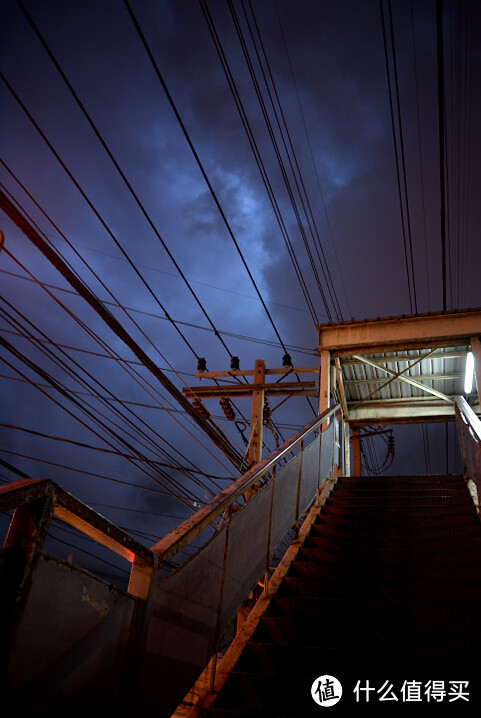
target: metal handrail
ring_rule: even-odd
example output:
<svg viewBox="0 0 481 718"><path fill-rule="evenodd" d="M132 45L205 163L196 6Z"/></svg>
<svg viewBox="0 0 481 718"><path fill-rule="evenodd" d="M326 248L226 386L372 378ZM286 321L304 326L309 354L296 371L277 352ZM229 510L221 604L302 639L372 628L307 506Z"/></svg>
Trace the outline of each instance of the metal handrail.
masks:
<svg viewBox="0 0 481 718"><path fill-rule="evenodd" d="M481 443L481 421L463 396L456 396L455 399L455 403L458 408L466 420L467 423L475 435L477 441Z"/></svg>
<svg viewBox="0 0 481 718"><path fill-rule="evenodd" d="M177 553L217 517L232 505L240 496L260 482L263 476L269 471L294 448L304 440L308 435L341 409L341 405L337 404L316 417L257 464L253 466L190 517L149 549L158 556L160 563L164 563L170 559Z"/></svg>

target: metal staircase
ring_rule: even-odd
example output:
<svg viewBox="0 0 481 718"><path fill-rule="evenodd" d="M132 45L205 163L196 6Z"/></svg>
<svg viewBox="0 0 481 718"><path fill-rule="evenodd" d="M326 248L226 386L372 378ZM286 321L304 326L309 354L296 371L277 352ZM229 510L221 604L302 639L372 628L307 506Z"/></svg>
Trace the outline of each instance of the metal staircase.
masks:
<svg viewBox="0 0 481 718"><path fill-rule="evenodd" d="M464 469L464 476L340 477L346 441L338 404L327 409L149 549L51 481L24 479L0 487L0 510L13 513L0 558L0 591L3 601L0 654L3 693L38 714L76 710L100 715L113 710L119 714L159 717L288 716L295 718L318 714L321 709L310 695L313 685L319 698L332 688L321 684L321 677L334 676L343 687L342 706L349 708L369 701L369 711L397 712L409 698L411 711L436 702L436 714L478 714L481 706L477 661L481 647L481 526L476 508L481 487L481 423L461 398L455 405ZM131 567L127 591L112 585L84 569L47 552L45 543L52 519L60 519L127 561ZM175 569L169 565L182 548L209 530L203 546ZM234 623L254 589L258 599L240 627ZM236 634L224 655L225 637L229 638ZM242 498L252 489L256 489L247 502Z"/></svg>
<svg viewBox="0 0 481 718"><path fill-rule="evenodd" d="M209 711L199 714L219 718L230 716L294 716L319 715L320 708L311 698L311 686L318 676L332 675L342 682L344 707L366 702L365 688L369 685L369 710L406 709L405 698L416 695L410 706L426 709L428 700L434 705L431 710L474 710L475 697L468 690L475 685L481 640L481 524L463 476L407 476L390 478L341 477L318 514L295 559ZM470 682L456 699L456 681ZM432 694L433 680L440 691L443 683L445 693Z"/></svg>

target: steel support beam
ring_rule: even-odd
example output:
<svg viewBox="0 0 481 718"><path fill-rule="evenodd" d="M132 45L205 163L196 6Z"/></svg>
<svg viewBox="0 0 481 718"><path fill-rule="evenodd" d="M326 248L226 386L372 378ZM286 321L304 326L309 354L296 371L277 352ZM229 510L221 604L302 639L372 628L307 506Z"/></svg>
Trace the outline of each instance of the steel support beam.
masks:
<svg viewBox="0 0 481 718"><path fill-rule="evenodd" d="M352 427L352 432L351 436L352 442L352 476L362 476L361 449L360 426Z"/></svg>
<svg viewBox="0 0 481 718"><path fill-rule="evenodd" d="M403 349L427 346L452 346L469 342L471 337L481 335L481 308L442 313L391 317L345 323L318 325L319 341L319 351L329 350L337 354L370 353L385 351L380 347L386 347L386 351L394 351L396 346Z"/></svg>
<svg viewBox="0 0 481 718"><path fill-rule="evenodd" d="M321 351L321 362L319 372L319 414L321 414L328 410L330 405L330 387L331 383L330 368L330 351ZM322 426L323 431L326 428L329 422L327 420Z"/></svg>

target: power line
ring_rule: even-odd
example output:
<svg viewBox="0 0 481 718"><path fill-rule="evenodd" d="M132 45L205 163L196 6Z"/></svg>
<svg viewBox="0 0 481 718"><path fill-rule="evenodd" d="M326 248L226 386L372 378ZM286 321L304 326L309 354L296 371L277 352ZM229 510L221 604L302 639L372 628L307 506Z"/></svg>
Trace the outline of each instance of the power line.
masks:
<svg viewBox="0 0 481 718"><path fill-rule="evenodd" d="M29 434L59 442L66 443L77 447L100 452L110 454L124 458L138 458L126 454L118 450L108 449L104 447L96 446L88 443L49 434L32 429L18 426L3 422L0 422L0 427L8 428L17 431L25 432ZM182 472L195 473L199 474L206 478L218 480L231 480L230 477L215 475L207 473L201 470L184 466L151 460L152 464L166 468Z"/></svg>
<svg viewBox="0 0 481 718"><path fill-rule="evenodd" d="M134 376L134 374L139 374L133 366L130 370L120 361L118 356L114 356L113 350L108 348L109 353L111 353L113 359L114 359L118 362L120 367L136 380L139 385L157 401L157 400L146 387L145 383L154 391L158 394L158 391L145 379L143 377L141 381ZM91 330L71 312L67 308L64 304L54 297L51 293L46 290L44 285L36 280L39 284L51 297L57 301L62 308L84 329L88 332L88 334L104 348L107 348L106 344ZM4 251L26 271L28 271L19 261L18 259L14 258L8 250L4 247ZM190 433L196 441L202 445L204 449L211 453L200 441L198 438L192 435L185 426L181 425L183 429ZM220 463L219 457L213 457ZM180 455L181 455L177 449L173 449ZM158 436L161 440L165 441L162 437ZM174 421L178 421L174 416ZM166 412L170 410L166 408ZM164 400L163 396L161 400ZM136 414L137 419L139 418Z"/></svg>
<svg viewBox="0 0 481 718"><path fill-rule="evenodd" d="M278 342L224 330L220 330L220 334L241 340L256 343L275 348L281 346ZM133 312L163 320L167 319L160 315L133 307L129 307L104 300L98 300L105 305L125 309L129 312ZM286 348L290 351L294 351L312 356L318 356L318 352L307 347L291 344L285 344ZM79 293L67 288L42 281L43 286L56 291L73 295L80 296ZM212 332L212 328L176 319L175 323L203 331ZM33 279L8 271L4 269L0 269L0 273L26 281L35 282ZM168 371L189 376L196 376L185 372L178 372L169 367L163 367L161 371ZM121 360L127 363L142 363L126 359ZM77 351L86 351L79 349Z"/></svg>
<svg viewBox="0 0 481 718"><path fill-rule="evenodd" d="M114 301L111 306L120 307L136 328L149 343L164 361L166 361L156 344L152 342L143 330L131 316L126 308L122 306L115 296L104 283L72 245L66 236L60 230L21 183L5 163L1 162L25 192L54 228L67 243L83 263L92 273L100 284L110 295ZM46 236L32 220L22 207L23 213L36 228L39 233L48 241ZM177 326L176 327L178 332L194 354L198 359L198 356ZM78 277L79 281L83 281L80 276L76 273L59 252L60 256L72 272ZM0 182L0 187L4 186ZM169 316L170 321L173 322ZM52 246L51 242L48 243Z"/></svg>
<svg viewBox="0 0 481 718"><path fill-rule="evenodd" d="M158 66L138 22L128 1L124 0L125 5L158 79L163 89L195 159L203 177L207 185L221 217L239 255L250 279L263 306L264 310L275 333L279 341L285 352L287 351L275 324L255 281L235 237L210 181L202 164L180 115Z"/></svg>
<svg viewBox="0 0 481 718"><path fill-rule="evenodd" d="M411 278L410 263L412 267L412 255L409 257L409 249L408 242L401 181L400 161L398 150L398 144L394 111L394 104L389 63L386 26L385 21L383 4L383 0L379 0L380 4L381 18L385 61L388 86L391 124L395 157L397 185L399 199L403 241L405 264L411 313L414 308L414 276ZM391 31L392 31L392 20L391 7L389 2L390 17L391 19ZM400 117L399 102L398 103L398 118ZM393 46L392 48L393 54L395 59L395 51ZM399 127L399 132L402 133L402 127ZM393 37L393 31L391 33L391 40ZM395 74L397 79L397 71Z"/></svg>
<svg viewBox="0 0 481 718"><path fill-rule="evenodd" d="M316 162L314 156L314 154L300 97L295 77L292 61L284 31L276 0L274 0L274 5L282 39L295 92L300 112L312 162L316 177L329 235L333 249L347 304L350 316L352 317L352 313L346 288L339 260L334 241L331 225L328 214L324 195Z"/></svg>
<svg viewBox="0 0 481 718"><path fill-rule="evenodd" d="M428 309L431 310L430 290L429 286L430 282L430 263L428 257L427 234L424 183L424 176L423 159L421 135L421 128L419 100L418 65L417 61L416 40L414 26L414 17L413 0L410 0L410 7L411 27L413 47L414 70L416 103L417 123L418 150L420 169L421 197L422 205L423 227L423 235L425 254L426 278L425 284L427 291Z"/></svg>
<svg viewBox="0 0 481 718"><path fill-rule="evenodd" d="M61 231L53 221L47 214L10 169L4 162L0 160L2 164L9 173L12 178L16 181L29 198L42 213L56 231L64 240L80 260L86 266L96 279L112 298L114 301L111 306L120 307L136 328L144 337L154 349L161 357L165 362L165 358L160 352L157 345L153 342L151 340L130 314L128 308L123 307L118 300L97 274L79 253L65 235ZM157 299L157 303L165 313L163 318L169 320L175 327L178 333L187 345L197 359L199 359L199 356L185 337L178 327L178 323L174 322L161 303ZM44 237L48 242L48 238L33 222L23 208L22 209L23 213ZM101 220L103 224L119 248L121 247L111 231L103 220ZM126 253L122 250L124 256L132 266L134 265ZM235 404L234 405L237 412L242 418L245 421L247 421ZM219 336L219 334L211 322L211 327L215 334ZM66 262L61 253L59 253L63 260L69 267L73 271L71 266ZM154 296L152 291L145 281L143 280L145 285L149 288L150 293ZM73 180L77 187L83 193L77 183ZM55 153L58 160L63 164L59 157ZM41 134L45 141L47 141L42 132ZM80 281L82 281L79 275L75 272ZM100 218L100 215L94 210L98 217ZM69 173L72 179L74 177ZM225 345L222 339L221 340L225 347ZM6 192L8 191L4 188Z"/></svg>
<svg viewBox="0 0 481 718"><path fill-rule="evenodd" d="M165 319L169 320L175 327L178 332L183 339L197 358L198 356L184 336L180 331L158 299L144 278L132 262L130 258L120 244L115 236L73 176L68 168L53 147L17 94L1 72L0 75L4 83L18 103L42 138L63 168L89 206L113 240L125 258L133 268L137 275L161 309L164 311ZM219 339L225 348L227 349L226 345L220 334L208 316L189 284L189 289L194 295L198 304L202 309L204 314L207 318L213 332ZM221 433L221 442L227 446L228 439ZM184 280L185 278L177 264L175 265ZM112 156L112 160L121 174L122 173ZM150 342L156 351L160 353L157 347ZM82 112L87 113L81 104ZM239 455L237 460L242 460L242 457ZM83 281L78 277L77 278L83 285ZM105 147L107 152L110 156L110 151ZM163 241L157 231L158 238ZM118 302L114 306L121 306ZM71 269L71 275L75 274ZM60 67L58 71L62 74ZM194 408L192 411L197 414ZM198 419L203 419L198 415ZM231 353L227 350L230 357ZM90 122L90 118L86 115ZM131 321L134 320L130 317ZM65 81L68 82L65 77Z"/></svg>
<svg viewBox="0 0 481 718"><path fill-rule="evenodd" d="M194 291L148 213L108 146L74 89L33 20L25 8L21 0L17 0L18 3L30 25L59 73L85 118L113 164L146 220L185 283L191 294L228 354L232 357L232 354L217 330L210 317ZM136 22L132 12L126 0L124 1L135 24ZM138 27L139 35L141 33Z"/></svg>
<svg viewBox="0 0 481 718"><path fill-rule="evenodd" d="M317 257L337 319L342 319L342 313L331 274L320 238L319 233L309 197L300 168L297 156L291 137L265 47L254 12L251 1L248 0L251 15L256 32L257 42L246 10L244 1L242 0L242 7L252 43L268 94L289 164L304 215L306 219ZM260 46L267 72L267 78L258 49L256 44ZM228 3L235 18L235 9L231 0ZM242 38L241 24L237 21L236 26ZM275 103L269 87L268 77L274 93ZM244 46L248 54L247 45L244 41ZM282 122L282 126L279 120L279 114ZM253 64L251 63L252 70L254 70ZM319 279L316 271L315 276Z"/></svg>
<svg viewBox="0 0 481 718"><path fill-rule="evenodd" d="M442 286L442 301L443 311L447 310L447 287L446 264L446 199L445 176L445 102L444 69L443 30L443 9L442 0L436 0L437 45L438 111L439 147L440 191L440 219L441 241Z"/></svg>
<svg viewBox="0 0 481 718"><path fill-rule="evenodd" d="M135 462L144 457L132 445L111 428L107 427L88 409L74 397L70 393L60 382L52 377L44 370L34 362L21 354L15 347L0 336L0 344L29 368L44 378L63 398L68 400L95 425L105 429L112 437L124 445L134 455L134 459L126 459L157 484L161 486L171 495L183 501L187 500L187 493L183 487L184 498L174 493L165 483L165 474L154 466L155 474L150 473L144 465L139 465ZM116 449L114 445L91 426L84 421L78 414L71 411L61 403L41 389L37 389L65 411L69 415L112 448ZM3 357L0 358L4 363L23 377L29 379L18 368L14 366ZM151 465L147 459L147 465Z"/></svg>
<svg viewBox="0 0 481 718"><path fill-rule="evenodd" d="M283 218L252 130L224 51L221 42L205 0L200 0L201 7L228 84L257 165L283 239L290 260L293 267L307 306L314 323L318 323L315 308L293 248L286 225Z"/></svg>
<svg viewBox="0 0 481 718"><path fill-rule="evenodd" d="M242 458L232 446L225 435L221 434L219 429L214 427L201 417L194 408L128 333L120 323L102 304L85 285L80 282L57 255L16 209L0 189L0 206L26 236L57 269L71 285L87 302L109 327L129 348L160 383L180 404L201 428L237 467L242 466Z"/></svg>

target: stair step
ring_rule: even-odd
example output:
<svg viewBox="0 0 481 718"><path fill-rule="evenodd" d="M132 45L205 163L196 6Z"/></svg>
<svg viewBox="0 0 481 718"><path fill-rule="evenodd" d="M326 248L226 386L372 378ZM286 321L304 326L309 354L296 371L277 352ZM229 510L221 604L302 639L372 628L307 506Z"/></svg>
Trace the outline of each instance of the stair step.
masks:
<svg viewBox="0 0 481 718"><path fill-rule="evenodd" d="M407 491L415 494L427 492L427 493L446 492L450 493L465 490L465 485L464 481L443 482L380 482L365 481L356 483L350 483L340 479L333 487L333 491L337 492L346 491L355 491L356 493L367 492L374 492L388 494L391 492L397 492L401 493Z"/></svg>
<svg viewBox="0 0 481 718"><path fill-rule="evenodd" d="M363 504L361 509L359 504L337 504L328 499L319 514L319 520L326 516L366 516L375 517L381 515L393 516L404 515L407 513L404 505ZM414 516L428 516L437 515L445 517L457 516L464 517L472 516L476 519L478 516L474 504L470 501L453 506L449 503L441 505L432 504L428 504L422 507L416 504L412 505L408 514Z"/></svg>
<svg viewBox="0 0 481 718"><path fill-rule="evenodd" d="M354 516L349 516L334 514L322 514L316 522L314 526L351 526L355 531L358 526L391 527L434 526L447 526L451 527L460 526L475 526L480 524L475 515L468 517L464 516L452 515L447 518L438 514L426 515L404 514L376 514L372 515L361 513Z"/></svg>
<svg viewBox="0 0 481 718"><path fill-rule="evenodd" d="M428 476L424 475L387 476L345 476L339 477L336 485L357 484L366 484L385 485L398 483L407 484L422 484L435 485L439 483L451 483L455 484L464 482L464 478L462 474L455 474L453 475L432 475Z"/></svg>
<svg viewBox="0 0 481 718"><path fill-rule="evenodd" d="M473 550L478 551L481 557L481 537L469 537L461 535L434 537L424 537L422 541L417 537L383 536L365 537L353 536L315 535L311 534L306 539L303 546L321 548L327 550L361 550L365 551L374 550L394 551L413 550L435 551L441 554L445 551L453 551L456 546L459 552Z"/></svg>
<svg viewBox="0 0 481 718"><path fill-rule="evenodd" d="M388 566L398 567L404 563L409 566L420 566L428 564L435 566L449 565L471 567L475 570L480 563L479 552L469 544L469 538L463 547L447 545L444 550L423 548L418 542L410 547L406 545L404 549L374 548L362 548L356 547L349 549L340 548L336 545L324 548L324 538L317 539L319 545L314 544L314 539L308 539L298 552L294 566L302 566L309 564L314 571L318 567L335 564L340 565L353 563L357 565L372 564L380 564Z"/></svg>
<svg viewBox="0 0 481 718"><path fill-rule="evenodd" d="M380 506L388 508L394 505L411 507L415 506L419 507L432 506L436 505L440 507L468 506L472 506L472 500L469 493L460 492L455 495L450 497L445 494L433 496L425 495L417 498L405 495L390 498L379 494L371 495L366 494L362 495L357 495L352 492L349 494L331 494L326 505L333 506L345 506L349 507L354 506L361 512L366 506Z"/></svg>
<svg viewBox="0 0 481 718"><path fill-rule="evenodd" d="M401 577L396 577L392 575L384 575L368 581L361 578L339 578L328 581L320 581L303 578L294 578L286 577L278 591L279 595L290 595L320 597L344 597L353 596L361 598L374 600L378 597L393 600L414 600L418 598L422 600L435 600L441 596L446 600L457 600L462 601L469 597L475 598L481 601L481 585L479 580L468 578L459 579L452 583L442 579L428 578L430 579L417 578L409 583Z"/></svg>
<svg viewBox="0 0 481 718"><path fill-rule="evenodd" d="M397 536L401 538L436 538L461 536L466 537L481 538L481 526L478 522L478 525L465 526L467 525L453 526L448 525L434 526L420 524L408 526L401 531L399 526L373 526L369 525L365 526L360 525L353 527L346 525L315 524L312 528L312 534L319 537L358 538L391 538Z"/></svg>
<svg viewBox="0 0 481 718"><path fill-rule="evenodd" d="M290 567L289 578L307 578L322 581L334 580L338 578L357 578L367 581L394 576L407 580L413 580L417 578L436 579L442 579L448 581L473 579L481 582L481 564L476 560L466 561L458 563L447 563L439 559L438 561L421 561L409 563L398 561L397 563L391 562L361 561L329 562L322 563L303 561L297 561Z"/></svg>
<svg viewBox="0 0 481 718"><path fill-rule="evenodd" d="M434 603L428 600L390 600L379 597L374 601L351 597L345 598L319 598L295 596L276 596L270 605L264 619L282 619L293 620L307 616L305 622L314 627L323 625L327 620L333 624L340 622L347 623L383 621L403 625L411 622L439 628L446 624L470 627L481 625L481 613L479 609L479 603L476 598L471 598L462 604L447 600L440 596L438 601Z"/></svg>

